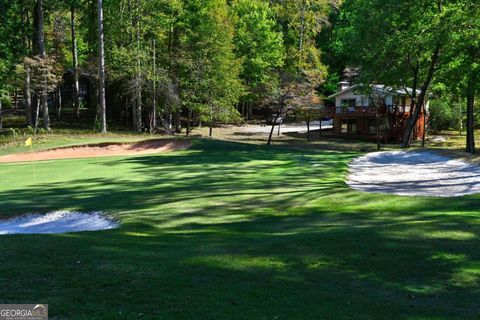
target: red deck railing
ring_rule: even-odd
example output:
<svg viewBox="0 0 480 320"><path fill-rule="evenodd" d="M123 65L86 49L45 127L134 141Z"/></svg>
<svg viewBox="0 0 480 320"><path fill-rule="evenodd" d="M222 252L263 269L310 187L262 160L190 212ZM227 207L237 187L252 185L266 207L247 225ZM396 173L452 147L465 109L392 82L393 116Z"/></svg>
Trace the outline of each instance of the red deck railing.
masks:
<svg viewBox="0 0 480 320"><path fill-rule="evenodd" d="M391 105L387 106L382 106L378 107L374 106L366 106L344 107L335 107L335 113L338 114L376 114L377 112L383 114L387 113L392 114L401 114L410 113L410 106L406 106Z"/></svg>

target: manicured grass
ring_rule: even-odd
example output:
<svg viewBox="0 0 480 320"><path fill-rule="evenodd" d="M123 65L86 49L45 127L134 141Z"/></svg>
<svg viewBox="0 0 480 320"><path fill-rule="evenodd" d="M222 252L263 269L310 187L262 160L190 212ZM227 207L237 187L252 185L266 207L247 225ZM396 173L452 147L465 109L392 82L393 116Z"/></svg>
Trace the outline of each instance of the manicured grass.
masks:
<svg viewBox="0 0 480 320"><path fill-rule="evenodd" d="M36 182L33 177L31 164L0 164L0 217L7 217L29 212L45 212L59 209L88 210L104 210L121 221L121 228L116 230L59 235L13 235L0 237L0 302L5 303L48 303L52 319L478 319L480 315L480 235L479 196L450 199L414 198L361 193L348 189L344 182L348 162L358 154L352 152L307 150L260 146L197 139L189 150L146 156L53 161L36 163Z"/></svg>

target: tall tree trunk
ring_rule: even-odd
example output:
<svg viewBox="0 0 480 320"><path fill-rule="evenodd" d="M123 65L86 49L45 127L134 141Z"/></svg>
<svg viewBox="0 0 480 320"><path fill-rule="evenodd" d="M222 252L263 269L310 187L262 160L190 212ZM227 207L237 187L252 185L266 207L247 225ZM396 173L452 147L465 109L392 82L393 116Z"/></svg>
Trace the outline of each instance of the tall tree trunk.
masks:
<svg viewBox="0 0 480 320"><path fill-rule="evenodd" d="M193 109L189 108L188 113L187 125L186 134L187 138L189 136L191 129L191 122L192 114L192 110Z"/></svg>
<svg viewBox="0 0 480 320"><path fill-rule="evenodd" d="M432 55L429 70L426 78L422 86L414 111L411 110L411 114L407 122L407 127L403 135L402 148L407 148L411 145L412 134L416 124L417 124L421 111L424 107L425 102L427 98L427 94L435 72L436 66L440 56L441 45L438 43Z"/></svg>
<svg viewBox="0 0 480 320"><path fill-rule="evenodd" d="M304 0L302 0L301 6L302 6L300 10L301 10L300 15L300 25L299 44L299 51L301 52L303 49L303 42L305 30L305 11L306 1Z"/></svg>
<svg viewBox="0 0 480 320"><path fill-rule="evenodd" d="M37 0L37 42L39 53L40 58L45 58L46 56L45 44L44 33L44 25L43 4L43 0ZM41 90L40 97L40 101L43 117L43 121L44 127L48 132L50 129L50 122L48 104L48 90L47 92L48 82L47 77L48 76L44 75L44 81L43 86Z"/></svg>
<svg viewBox="0 0 480 320"><path fill-rule="evenodd" d="M4 129L3 128L3 121L2 106L2 100L0 96L0 130Z"/></svg>
<svg viewBox="0 0 480 320"><path fill-rule="evenodd" d="M273 136L274 129L277 122L282 112L281 108L273 120L273 121L270 132L269 137L267 143L267 145L271 145Z"/></svg>
<svg viewBox="0 0 480 320"><path fill-rule="evenodd" d="M137 105L137 99L132 97L131 107L132 111L132 126L134 131L137 131L137 108L136 103Z"/></svg>
<svg viewBox="0 0 480 320"><path fill-rule="evenodd" d="M136 114L137 112L136 118L136 122L134 126L136 132L141 132L142 130L142 84L141 66L140 51L140 4L139 0L135 2L136 8L135 12L136 16L134 20L136 29L136 44L137 70L136 91L137 89L136 96Z"/></svg>
<svg viewBox="0 0 480 320"><path fill-rule="evenodd" d="M180 110L176 110L174 114L174 118L173 120L175 128L175 132L177 133L181 133L181 127L182 129L181 122L181 114Z"/></svg>
<svg viewBox="0 0 480 320"><path fill-rule="evenodd" d="M150 127L150 131L152 134L155 130L157 126L156 121L156 112L157 100L156 79L156 43L154 38L153 43L153 92L152 107L151 116Z"/></svg>
<svg viewBox="0 0 480 320"><path fill-rule="evenodd" d="M458 102L458 108L457 113L458 117L459 135L460 136L462 136L463 126L463 121L461 99L459 95Z"/></svg>
<svg viewBox="0 0 480 320"><path fill-rule="evenodd" d="M142 92L141 88L140 88L137 93L136 104L136 121L137 121L135 126L137 132L141 132L142 130Z"/></svg>
<svg viewBox="0 0 480 320"><path fill-rule="evenodd" d="M72 56L74 84L73 85L73 95L72 99L74 112L77 119L80 117L80 110L79 87L79 81L78 58L78 54L76 34L75 8L73 4L70 9L71 13L71 26L72 48Z"/></svg>
<svg viewBox="0 0 480 320"><path fill-rule="evenodd" d="M33 92L32 93L32 126L36 126L38 121L38 113L36 109L38 108L39 104L39 97L37 93Z"/></svg>
<svg viewBox="0 0 480 320"><path fill-rule="evenodd" d="M97 0L98 10L98 66L99 88L99 101L100 123L100 128L102 133L107 133L106 112L105 84L105 68L104 45L104 35L103 12L103 0Z"/></svg>
<svg viewBox="0 0 480 320"><path fill-rule="evenodd" d="M18 110L18 91L16 88L14 91L14 106L13 106L15 111L17 112Z"/></svg>
<svg viewBox="0 0 480 320"><path fill-rule="evenodd" d="M209 131L209 137L212 137L213 131L213 108L214 107L210 106L210 114Z"/></svg>
<svg viewBox="0 0 480 320"><path fill-rule="evenodd" d="M36 133L38 128L39 118L40 102L40 98L39 100L38 97L34 100L36 100L35 106L36 104L35 115L34 132Z"/></svg>
<svg viewBox="0 0 480 320"><path fill-rule="evenodd" d="M31 71L30 67L27 66L26 70L25 71L25 78L24 97L25 111L26 117L26 121L28 126L32 126L34 125L32 117L32 107L31 86Z"/></svg>
<svg viewBox="0 0 480 320"><path fill-rule="evenodd" d="M380 117L379 112L377 107L376 116L376 132L377 146L377 150L381 150L381 143L380 126Z"/></svg>
<svg viewBox="0 0 480 320"><path fill-rule="evenodd" d="M322 114L320 110L319 125L319 138L322 134Z"/></svg>
<svg viewBox="0 0 480 320"><path fill-rule="evenodd" d="M44 23L43 4L43 0L37 0L36 7L37 10L36 15L37 13L36 20L37 24L36 28L37 32L37 43L38 53L41 58L45 58L46 54L44 36Z"/></svg>
<svg viewBox="0 0 480 320"><path fill-rule="evenodd" d="M26 118L26 122L28 126L33 126L32 109L31 85L31 71L30 66L27 65L25 69L25 73L24 96L24 102ZM32 50L32 39L28 32L24 32L24 43L27 48L29 48L30 53ZM30 19L29 10L24 0L23 5L25 12L25 26L30 26Z"/></svg>
<svg viewBox="0 0 480 320"><path fill-rule="evenodd" d="M426 104L424 104L423 113L423 124L422 141L422 148L425 148L426 139L427 121L427 113Z"/></svg>
<svg viewBox="0 0 480 320"><path fill-rule="evenodd" d="M59 120L61 116L62 106L62 95L61 88L59 85L57 93L57 120Z"/></svg>
<svg viewBox="0 0 480 320"><path fill-rule="evenodd" d="M43 91L40 98L40 102L42 111L44 130L45 129L48 131L50 131L50 121L49 112L48 99L48 95L45 93Z"/></svg>
<svg viewBox="0 0 480 320"><path fill-rule="evenodd" d="M474 125L474 112L475 94L476 78L473 74L474 70L469 77L467 92L467 112L466 145L466 151L469 153L474 154L476 153Z"/></svg>

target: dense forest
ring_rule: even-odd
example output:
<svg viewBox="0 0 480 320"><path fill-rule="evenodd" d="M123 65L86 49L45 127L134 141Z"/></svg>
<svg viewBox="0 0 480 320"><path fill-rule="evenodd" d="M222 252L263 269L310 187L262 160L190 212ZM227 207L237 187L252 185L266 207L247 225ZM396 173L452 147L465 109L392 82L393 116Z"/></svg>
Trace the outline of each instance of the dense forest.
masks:
<svg viewBox="0 0 480 320"><path fill-rule="evenodd" d="M335 91L346 70L357 70L354 81L358 83L380 83L402 89L411 88L412 111L404 137L404 147L410 144L413 127L429 99L433 101L430 113L431 130L459 129L467 127L467 150L474 153L475 101L479 88L480 64L480 4L468 0L165 0L4 0L0 4L0 108L21 110L25 117L25 125L50 131L50 119L57 119L66 114L75 119L92 119L98 131L107 132L107 123L114 121L137 132L184 131L188 135L194 125L235 122L251 119L258 110L276 108L294 110L302 115L306 109L328 102L324 98Z"/></svg>

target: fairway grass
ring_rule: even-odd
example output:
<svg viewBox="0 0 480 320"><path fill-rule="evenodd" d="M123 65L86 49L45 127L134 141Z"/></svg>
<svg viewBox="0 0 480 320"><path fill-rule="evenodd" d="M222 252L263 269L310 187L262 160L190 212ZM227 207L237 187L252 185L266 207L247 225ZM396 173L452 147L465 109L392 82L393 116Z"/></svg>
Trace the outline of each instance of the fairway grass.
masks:
<svg viewBox="0 0 480 320"><path fill-rule="evenodd" d="M101 158L39 162L35 164L0 164L0 218L7 218L28 213L44 213L59 210L83 211L104 211L121 223L120 229L56 235L9 235L0 237L0 303L48 303L51 319L446 319L478 319L480 315L480 224L478 195L451 199L361 193L348 188L345 183L349 161L360 154L352 152L308 150L261 146L205 140L194 140L191 149L146 156Z"/></svg>

